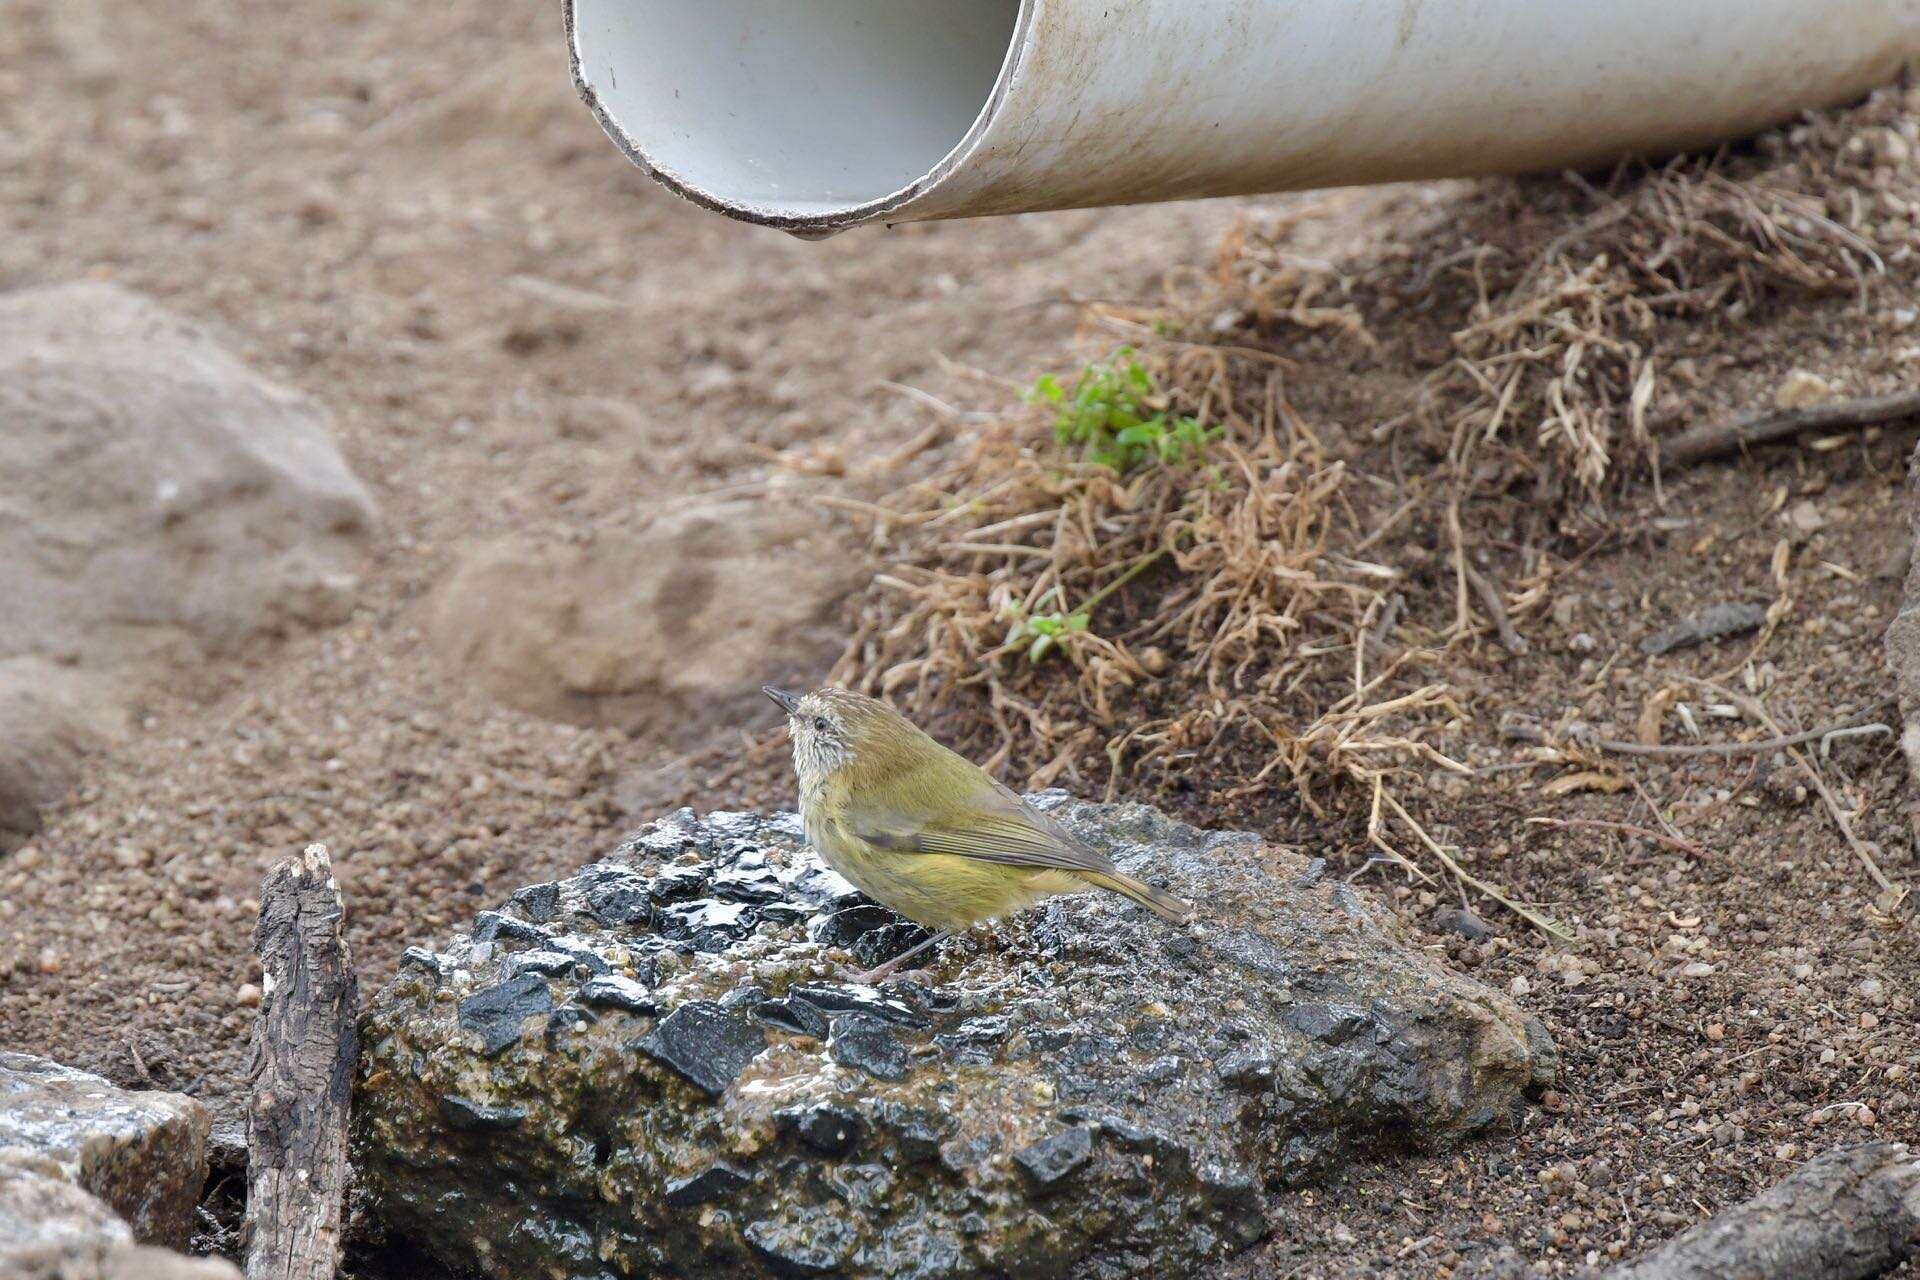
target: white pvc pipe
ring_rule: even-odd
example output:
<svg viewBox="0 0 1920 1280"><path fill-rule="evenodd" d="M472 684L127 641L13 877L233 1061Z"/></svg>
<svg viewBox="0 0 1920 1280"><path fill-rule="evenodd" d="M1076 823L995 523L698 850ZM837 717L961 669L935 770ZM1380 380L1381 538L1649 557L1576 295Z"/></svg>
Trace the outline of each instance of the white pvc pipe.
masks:
<svg viewBox="0 0 1920 1280"><path fill-rule="evenodd" d="M638 164L685 197L740 219L822 234L861 222L933 219L1414 179L1552 170L1684 150L1743 135L1886 83L1920 53L1920 0L564 0L576 85L611 137Z"/></svg>

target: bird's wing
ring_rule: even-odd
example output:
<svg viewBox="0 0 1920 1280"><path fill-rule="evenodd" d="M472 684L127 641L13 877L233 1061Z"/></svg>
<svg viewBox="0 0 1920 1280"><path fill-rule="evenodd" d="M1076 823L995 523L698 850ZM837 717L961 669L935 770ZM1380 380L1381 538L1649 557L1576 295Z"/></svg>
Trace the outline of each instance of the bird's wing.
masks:
<svg viewBox="0 0 1920 1280"><path fill-rule="evenodd" d="M982 772L965 805L941 805L937 814L931 805L914 805L910 792L889 807L850 803L847 820L855 835L877 847L900 853L946 854L1011 866L1079 872L1113 872L1112 861L1074 838L1058 824ZM967 814L964 826L946 815L957 811Z"/></svg>

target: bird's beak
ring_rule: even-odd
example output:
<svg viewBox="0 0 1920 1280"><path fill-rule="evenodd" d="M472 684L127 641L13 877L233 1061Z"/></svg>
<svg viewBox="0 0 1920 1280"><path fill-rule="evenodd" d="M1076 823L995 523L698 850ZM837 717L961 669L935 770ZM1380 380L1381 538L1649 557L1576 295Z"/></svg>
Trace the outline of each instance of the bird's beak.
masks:
<svg viewBox="0 0 1920 1280"><path fill-rule="evenodd" d="M763 686L762 692L778 705L790 716L797 715L800 695L787 692L772 686Z"/></svg>

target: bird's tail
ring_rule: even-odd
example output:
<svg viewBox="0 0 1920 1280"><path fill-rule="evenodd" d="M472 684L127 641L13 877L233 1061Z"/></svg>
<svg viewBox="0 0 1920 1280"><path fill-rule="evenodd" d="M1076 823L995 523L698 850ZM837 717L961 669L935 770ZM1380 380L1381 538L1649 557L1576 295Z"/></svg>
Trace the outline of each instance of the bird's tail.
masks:
<svg viewBox="0 0 1920 1280"><path fill-rule="evenodd" d="M1125 874L1116 871L1107 873L1091 872L1077 872L1081 879L1094 886L1121 894L1171 922L1185 924L1194 916L1191 905Z"/></svg>

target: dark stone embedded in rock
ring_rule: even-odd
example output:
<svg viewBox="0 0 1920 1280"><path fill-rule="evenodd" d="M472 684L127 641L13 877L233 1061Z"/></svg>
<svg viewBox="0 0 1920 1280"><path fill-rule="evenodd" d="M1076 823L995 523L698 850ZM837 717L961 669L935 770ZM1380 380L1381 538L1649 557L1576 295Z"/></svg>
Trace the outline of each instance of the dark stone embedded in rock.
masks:
<svg viewBox="0 0 1920 1280"><path fill-rule="evenodd" d="M1027 1177L1036 1191L1042 1193L1053 1191L1065 1180L1091 1160L1093 1152L1092 1131L1083 1127L1073 1127L1015 1153L1014 1162Z"/></svg>
<svg viewBox="0 0 1920 1280"><path fill-rule="evenodd" d="M746 1227L744 1236L751 1249L775 1276L794 1279L833 1275L841 1269L855 1247L854 1234L846 1224L828 1213L816 1211L799 1215L795 1221L773 1220L756 1221Z"/></svg>
<svg viewBox="0 0 1920 1280"><path fill-rule="evenodd" d="M865 1123L859 1113L842 1106L830 1104L818 1104L777 1112L775 1119L783 1131L791 1132L815 1152L834 1157L842 1157L850 1153L858 1143L865 1128Z"/></svg>
<svg viewBox="0 0 1920 1280"><path fill-rule="evenodd" d="M400 962L402 966L414 966L437 978L446 977L452 968L444 958L427 948L416 946L409 946L403 952Z"/></svg>
<svg viewBox="0 0 1920 1280"><path fill-rule="evenodd" d="M1113 895L1077 895L996 923L991 940L960 936L879 989L849 982L862 938L902 924L817 861L792 817L702 822L683 810L623 843L613 857L557 882L551 928L491 913L425 963L410 960L370 1006L354 1121L355 1157L376 1214L452 1268L489 1278L669 1274L694 1280L828 1274L856 1279L975 1280L1021 1275L1120 1280L1206 1271L1266 1232L1268 1189L1300 1184L1350 1163L1439 1150L1513 1122L1526 1092L1553 1080L1553 1049L1537 1019L1404 939L1393 917L1296 855L1244 834L1195 830L1143 807L1076 804L1051 795L1039 801L1090 846L1207 908L1195 926L1180 930ZM516 982L552 983L546 1032L490 1057L465 1002ZM646 920L606 925L588 907L611 886L638 889L654 909ZM605 973L564 970L544 953L593 958Z"/></svg>
<svg viewBox="0 0 1920 1280"><path fill-rule="evenodd" d="M665 1199L669 1206L684 1207L711 1203L722 1200L748 1185L750 1181L746 1174L725 1164L716 1164L688 1177L671 1180L666 1184Z"/></svg>
<svg viewBox="0 0 1920 1280"><path fill-rule="evenodd" d="M532 973L552 976L568 974L581 965L574 957L564 952L552 950L538 950L514 954L507 957L503 964L504 971L510 976L517 976L524 973Z"/></svg>
<svg viewBox="0 0 1920 1280"><path fill-rule="evenodd" d="M477 915L471 937L475 942L486 943L502 939L544 947L552 942L552 934L545 929L501 912L487 911Z"/></svg>
<svg viewBox="0 0 1920 1280"><path fill-rule="evenodd" d="M538 924L550 923L556 917L559 903L559 885L555 883L546 883L526 887L511 894L510 901L522 911L529 921Z"/></svg>
<svg viewBox="0 0 1920 1280"><path fill-rule="evenodd" d="M783 1030L821 1040L826 1038L831 1027L825 1012L805 1000L790 995L778 1000L764 1000L754 1008L757 1016Z"/></svg>
<svg viewBox="0 0 1920 1280"><path fill-rule="evenodd" d="M880 905L863 899L855 904L844 907L831 913L819 924L814 933L815 940L824 944L850 947L867 934L906 923L903 917Z"/></svg>
<svg viewBox="0 0 1920 1280"><path fill-rule="evenodd" d="M989 1015L967 1020L948 1032L937 1037L937 1042L955 1063L965 1065L988 1065L995 1061L1010 1035L1009 1019L1003 1015Z"/></svg>
<svg viewBox="0 0 1920 1280"><path fill-rule="evenodd" d="M878 1079L890 1081L904 1080L911 1070L907 1048L886 1023L863 1014L843 1014L834 1018L828 1044L829 1055L836 1063L864 1071Z"/></svg>
<svg viewBox="0 0 1920 1280"><path fill-rule="evenodd" d="M462 1028L478 1032L483 1040L485 1055L495 1057L521 1040L526 1019L551 1012L554 1005L547 980L536 974L523 974L464 998L458 1004L458 1021Z"/></svg>
<svg viewBox="0 0 1920 1280"><path fill-rule="evenodd" d="M659 1012L659 1004L649 989L632 979L617 974L593 978L581 987L578 998L585 1005L616 1009L639 1014L653 1014Z"/></svg>
<svg viewBox="0 0 1920 1280"><path fill-rule="evenodd" d="M692 1001L681 1005L636 1045L646 1055L670 1069L710 1097L722 1095L742 1071L766 1046L764 1033L753 1021L706 1001Z"/></svg>
<svg viewBox="0 0 1920 1280"><path fill-rule="evenodd" d="M853 942L850 949L858 962L869 969L876 968L924 943L932 935L924 927L912 923L897 923L867 932ZM931 948L909 963L908 968L923 967L936 959Z"/></svg>
<svg viewBox="0 0 1920 1280"><path fill-rule="evenodd" d="M662 935L671 939L689 942L696 951L714 953L725 951L730 945L751 935L759 922L750 904L722 902L707 898L662 907L657 914L657 923Z"/></svg>
<svg viewBox="0 0 1920 1280"><path fill-rule="evenodd" d="M734 870L718 872L708 882L707 891L716 897L733 902L761 904L779 901L785 896L785 888L775 872L764 868L749 870Z"/></svg>
<svg viewBox="0 0 1920 1280"><path fill-rule="evenodd" d="M704 864L666 866L648 881L649 896L657 903L666 903L698 896L704 891L711 868Z"/></svg>
<svg viewBox="0 0 1920 1280"><path fill-rule="evenodd" d="M611 928L650 924L654 914L654 906L650 896L650 882L642 876L605 877L589 887L584 894L587 913L599 924Z"/></svg>
<svg viewBox="0 0 1920 1280"><path fill-rule="evenodd" d="M1221 1063L1218 1074L1221 1081L1234 1088L1249 1091L1260 1091L1272 1087L1276 1080L1277 1066L1275 1055L1270 1049L1263 1047L1236 1053Z"/></svg>
<svg viewBox="0 0 1920 1280"><path fill-rule="evenodd" d="M947 1116L931 1106L920 1106L889 1100L876 1108L880 1124L887 1130L902 1159L909 1164L938 1159L941 1140L950 1126Z"/></svg>
<svg viewBox="0 0 1920 1280"><path fill-rule="evenodd" d="M438 1109L443 1119L454 1128L467 1132L486 1133L506 1132L518 1128L527 1118L527 1109L517 1106L490 1106L455 1095L445 1095L438 1100Z"/></svg>
<svg viewBox="0 0 1920 1280"><path fill-rule="evenodd" d="M805 1001L830 1014L855 1013L906 1028L919 1028L929 1026L928 1016L902 1000L867 987L850 987L816 983L798 983L789 987L789 998Z"/></svg>

